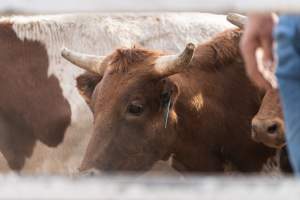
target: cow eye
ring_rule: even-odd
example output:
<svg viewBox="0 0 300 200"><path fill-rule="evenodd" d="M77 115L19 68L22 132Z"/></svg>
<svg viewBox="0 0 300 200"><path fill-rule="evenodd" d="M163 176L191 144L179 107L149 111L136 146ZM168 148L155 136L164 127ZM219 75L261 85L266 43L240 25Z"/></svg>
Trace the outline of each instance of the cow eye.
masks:
<svg viewBox="0 0 300 200"><path fill-rule="evenodd" d="M129 105L127 109L127 110L130 114L137 115L137 116L142 114L144 110L143 106L139 104L135 104L133 103Z"/></svg>

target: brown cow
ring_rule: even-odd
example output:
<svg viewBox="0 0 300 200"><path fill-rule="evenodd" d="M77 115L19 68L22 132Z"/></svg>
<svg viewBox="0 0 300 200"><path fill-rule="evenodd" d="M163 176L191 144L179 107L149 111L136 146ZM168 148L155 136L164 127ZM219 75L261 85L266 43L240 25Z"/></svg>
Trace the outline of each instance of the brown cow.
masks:
<svg viewBox="0 0 300 200"><path fill-rule="evenodd" d="M78 89L89 105L94 115L94 132L91 138L85 155L81 165L80 170L84 171L92 168L105 171L124 170L148 170L156 161L166 159L173 155L175 162L190 172L224 172L224 163L231 162L239 171L246 172L260 171L265 162L275 151L251 140L251 120L258 110L262 95L246 76L238 45L241 34L241 30L229 30L220 34L211 40L194 48L192 44L187 45L186 49L179 55L167 56L160 52L137 48L125 49L118 49L106 57L99 57L80 54L66 49L62 50L62 55L71 62L89 71L77 78Z"/></svg>

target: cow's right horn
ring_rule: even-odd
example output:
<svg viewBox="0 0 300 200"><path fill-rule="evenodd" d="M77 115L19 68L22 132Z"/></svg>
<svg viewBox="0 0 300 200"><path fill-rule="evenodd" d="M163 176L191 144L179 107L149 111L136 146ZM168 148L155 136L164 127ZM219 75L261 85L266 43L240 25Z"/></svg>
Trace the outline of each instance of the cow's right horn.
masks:
<svg viewBox="0 0 300 200"><path fill-rule="evenodd" d="M185 69L189 64L192 59L194 53L195 45L192 43L190 43L186 45L186 47L183 52L177 55L172 55L162 56L159 58L157 60L155 64L155 68L157 72L163 76L169 76L174 74L179 73Z"/></svg>
<svg viewBox="0 0 300 200"><path fill-rule="evenodd" d="M233 13L229 13L226 18L228 21L234 25L238 26L239 28L243 29L247 21L247 17L239 14Z"/></svg>
<svg viewBox="0 0 300 200"><path fill-rule="evenodd" d="M77 66L90 72L96 73L102 75L104 74L104 70L105 70L101 64L104 58L104 56L96 56L84 54L76 52L73 51L66 48L63 48L61 52L61 54L64 58L72 63Z"/></svg>

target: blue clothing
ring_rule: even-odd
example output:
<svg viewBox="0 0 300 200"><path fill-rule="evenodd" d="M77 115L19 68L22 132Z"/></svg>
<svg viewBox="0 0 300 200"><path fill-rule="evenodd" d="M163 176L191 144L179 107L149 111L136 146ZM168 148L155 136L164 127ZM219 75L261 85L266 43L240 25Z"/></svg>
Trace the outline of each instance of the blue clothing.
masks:
<svg viewBox="0 0 300 200"><path fill-rule="evenodd" d="M284 114L285 120L285 124L287 144L289 155L290 160L296 175L300 175L300 15L285 15L280 17L279 23L274 32L274 37L277 43L277 48L278 64L276 74L278 80L280 92Z"/></svg>

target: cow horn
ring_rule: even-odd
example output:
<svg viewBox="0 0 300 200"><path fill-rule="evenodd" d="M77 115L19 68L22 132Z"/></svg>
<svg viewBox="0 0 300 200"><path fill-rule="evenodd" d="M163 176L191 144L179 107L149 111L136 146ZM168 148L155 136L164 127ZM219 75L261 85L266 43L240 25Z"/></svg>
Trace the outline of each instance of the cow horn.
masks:
<svg viewBox="0 0 300 200"><path fill-rule="evenodd" d="M185 69L192 59L195 47L196 46L192 43L190 43L186 45L186 47L183 52L177 55L174 55L162 56L157 59L155 64L155 68L158 73L164 76L167 76L181 72L184 68Z"/></svg>
<svg viewBox="0 0 300 200"><path fill-rule="evenodd" d="M104 74L104 70L105 70L102 66L101 68L101 64L104 58L103 56L96 56L78 53L79 52L75 52L66 48L63 48L61 52L62 57L69 61L75 65L90 72L96 73L101 75Z"/></svg>
<svg viewBox="0 0 300 200"><path fill-rule="evenodd" d="M233 13L229 13L226 18L227 20L228 21L234 25L238 26L239 28L243 29L247 21L247 17L239 14Z"/></svg>

